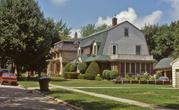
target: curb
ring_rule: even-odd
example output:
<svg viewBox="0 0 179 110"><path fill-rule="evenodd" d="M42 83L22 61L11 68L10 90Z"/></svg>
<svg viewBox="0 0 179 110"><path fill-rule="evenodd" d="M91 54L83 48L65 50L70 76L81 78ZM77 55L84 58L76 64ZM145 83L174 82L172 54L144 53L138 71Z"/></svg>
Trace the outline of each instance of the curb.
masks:
<svg viewBox="0 0 179 110"><path fill-rule="evenodd" d="M36 89L32 90L33 89L24 88L24 86L20 85L18 86L24 89L32 92L33 93L34 92L42 95L46 98L50 100L52 100L58 103L59 104L63 104L75 110L84 110L82 108L75 106L64 101L57 98L45 95L46 94Z"/></svg>

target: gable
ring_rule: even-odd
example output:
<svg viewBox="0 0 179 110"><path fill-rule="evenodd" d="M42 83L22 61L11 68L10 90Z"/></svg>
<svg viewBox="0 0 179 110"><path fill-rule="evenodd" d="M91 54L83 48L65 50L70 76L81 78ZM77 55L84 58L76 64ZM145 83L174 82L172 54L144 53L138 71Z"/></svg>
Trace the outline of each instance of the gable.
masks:
<svg viewBox="0 0 179 110"><path fill-rule="evenodd" d="M83 47L81 48L92 45L93 42L96 42L99 46L98 54L102 54L106 39L107 35L107 31L105 31L95 34L92 35L86 38L81 39L80 42L80 47Z"/></svg>
<svg viewBox="0 0 179 110"><path fill-rule="evenodd" d="M149 55L148 49L147 45L146 40L143 33L137 28L135 26L128 22L125 22L121 23L121 24L114 27L108 31L108 34L103 54L107 55L111 55L111 51L112 45L113 43L117 44L119 48L118 49L118 54L136 54L136 45L140 45L141 47L141 55ZM129 29L128 30L128 32L129 36L127 38L125 35L125 28Z"/></svg>

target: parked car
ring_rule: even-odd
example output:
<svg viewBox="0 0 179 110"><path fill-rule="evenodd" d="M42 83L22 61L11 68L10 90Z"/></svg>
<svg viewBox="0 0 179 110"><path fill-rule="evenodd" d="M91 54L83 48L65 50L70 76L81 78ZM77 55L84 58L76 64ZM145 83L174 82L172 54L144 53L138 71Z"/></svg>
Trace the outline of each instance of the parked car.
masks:
<svg viewBox="0 0 179 110"><path fill-rule="evenodd" d="M169 78L167 77L161 76L163 77L160 77L156 80L159 81L169 81Z"/></svg>
<svg viewBox="0 0 179 110"><path fill-rule="evenodd" d="M18 85L17 80L17 78L15 74L13 73L8 72L10 71L3 69L5 70L0 70L0 84L3 84L1 85L5 84L14 85Z"/></svg>

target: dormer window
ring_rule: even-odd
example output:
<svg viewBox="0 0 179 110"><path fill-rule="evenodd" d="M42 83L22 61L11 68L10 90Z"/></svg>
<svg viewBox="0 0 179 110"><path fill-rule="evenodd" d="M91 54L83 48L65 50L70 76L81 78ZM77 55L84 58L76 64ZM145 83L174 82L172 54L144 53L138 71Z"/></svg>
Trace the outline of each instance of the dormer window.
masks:
<svg viewBox="0 0 179 110"><path fill-rule="evenodd" d="M129 36L129 29L128 28L124 28L124 36L127 37Z"/></svg>
<svg viewBox="0 0 179 110"><path fill-rule="evenodd" d="M112 45L112 54L115 55L117 54L117 45Z"/></svg>
<svg viewBox="0 0 179 110"><path fill-rule="evenodd" d="M98 49L97 44L95 41L93 44L93 55L97 55L97 49L98 51L97 47Z"/></svg>
<svg viewBox="0 0 179 110"><path fill-rule="evenodd" d="M81 56L81 49L82 48L78 47L78 53L77 51L78 56Z"/></svg>

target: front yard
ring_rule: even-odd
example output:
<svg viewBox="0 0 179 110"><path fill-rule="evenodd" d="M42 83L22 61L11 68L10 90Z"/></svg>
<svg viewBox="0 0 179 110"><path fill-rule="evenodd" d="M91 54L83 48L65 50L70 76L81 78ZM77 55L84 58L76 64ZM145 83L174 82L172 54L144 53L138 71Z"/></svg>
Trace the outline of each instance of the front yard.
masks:
<svg viewBox="0 0 179 110"><path fill-rule="evenodd" d="M73 87L77 89L81 89L81 90L93 92L107 95L121 98L125 98L134 100L147 103L152 105L155 106L159 106L177 109L179 108L179 89L173 89L171 86L167 85L160 85L132 84L114 84L113 82L105 80L104 81L86 80L76 79L78 80L65 80L61 78L52 78L52 79L50 83L56 85L64 86L69 87ZM131 106L121 103L104 99L94 97L77 93L64 90L60 89L52 89L50 93L48 95L56 97L61 99L72 104L76 105L76 106L84 108L84 110L97 110L101 109L106 110L115 110L122 109L126 110L133 109L133 110L144 109L135 106ZM38 86L38 82L27 82L24 81L19 83L23 85L26 87L34 87Z"/></svg>

